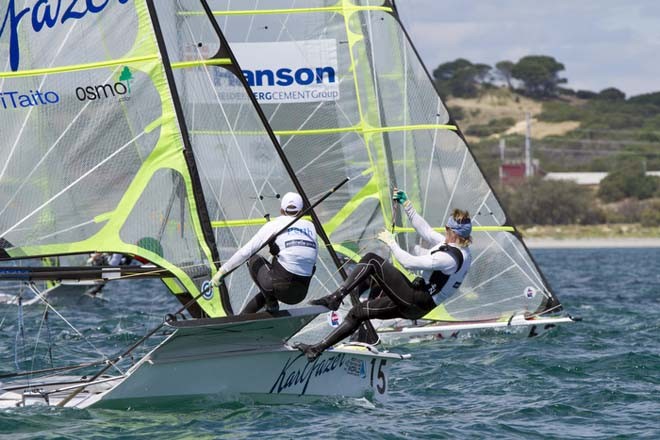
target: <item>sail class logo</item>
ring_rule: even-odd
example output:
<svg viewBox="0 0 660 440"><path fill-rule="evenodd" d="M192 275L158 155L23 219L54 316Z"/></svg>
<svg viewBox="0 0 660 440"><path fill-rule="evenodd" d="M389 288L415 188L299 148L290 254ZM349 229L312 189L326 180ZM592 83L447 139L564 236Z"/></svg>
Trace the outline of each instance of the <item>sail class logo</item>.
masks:
<svg viewBox="0 0 660 440"><path fill-rule="evenodd" d="M214 293L212 287L211 283L209 280L205 280L207 281L204 281L201 287L201 292L204 299L208 300L212 299Z"/></svg>
<svg viewBox="0 0 660 440"><path fill-rule="evenodd" d="M0 106L4 109L13 109L26 108L49 105L60 103L60 97L55 91L49 91L45 92L29 90L27 93L16 91L10 91L0 92Z"/></svg>
<svg viewBox="0 0 660 440"><path fill-rule="evenodd" d="M533 299L535 296L537 292L537 289L531 286L529 286L525 288L524 294L527 299Z"/></svg>
<svg viewBox="0 0 660 440"><path fill-rule="evenodd" d="M31 27L33 33L40 33L45 28L52 29L71 20L80 20L90 14L97 14L103 11L112 1L106 0L96 3L92 0L38 0L30 6L26 6L22 9L17 9L16 0L9 0L5 11L0 13L0 40L4 35L9 41L9 53L10 67L13 72L19 69L21 51L18 30L23 20L22 32ZM115 0L120 4L126 4L130 0Z"/></svg>
<svg viewBox="0 0 660 440"><path fill-rule="evenodd" d="M131 89L131 82L133 79L133 75L131 71L128 67L124 67L119 76L118 81L113 84L106 84L76 87L75 92L76 96L79 101L92 101L119 97L119 101L127 101L130 99Z"/></svg>
<svg viewBox="0 0 660 440"><path fill-rule="evenodd" d="M342 318L340 314L336 311L332 311L327 314L327 319L329 326L333 327L334 328L338 327L341 323L342 322Z"/></svg>

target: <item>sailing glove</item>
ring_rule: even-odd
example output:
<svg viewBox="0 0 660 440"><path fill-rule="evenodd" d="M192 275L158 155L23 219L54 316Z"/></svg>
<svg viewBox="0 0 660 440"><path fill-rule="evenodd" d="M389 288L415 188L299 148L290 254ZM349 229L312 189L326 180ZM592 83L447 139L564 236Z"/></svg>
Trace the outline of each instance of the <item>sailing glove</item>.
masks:
<svg viewBox="0 0 660 440"><path fill-rule="evenodd" d="M396 243L394 235L390 232L386 230L383 231L379 233L377 238L384 243L389 246Z"/></svg>
<svg viewBox="0 0 660 440"><path fill-rule="evenodd" d="M212 286L217 287L219 287L222 282L222 278L224 277L225 273L225 272L221 267L216 274L213 277L211 281Z"/></svg>
<svg viewBox="0 0 660 440"><path fill-rule="evenodd" d="M401 204L404 204L408 199L407 194L403 191L401 190L397 190L396 187L393 193L393 199Z"/></svg>

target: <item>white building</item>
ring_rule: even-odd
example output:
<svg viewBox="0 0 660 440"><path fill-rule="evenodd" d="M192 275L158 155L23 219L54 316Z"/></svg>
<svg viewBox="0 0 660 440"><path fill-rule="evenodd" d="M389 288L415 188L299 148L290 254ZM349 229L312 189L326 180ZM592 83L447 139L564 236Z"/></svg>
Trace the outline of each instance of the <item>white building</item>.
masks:
<svg viewBox="0 0 660 440"><path fill-rule="evenodd" d="M554 180L573 181L581 185L598 185L602 179L606 177L608 173L606 172L548 172L543 179L547 180ZM647 171L645 175L660 177L660 171Z"/></svg>

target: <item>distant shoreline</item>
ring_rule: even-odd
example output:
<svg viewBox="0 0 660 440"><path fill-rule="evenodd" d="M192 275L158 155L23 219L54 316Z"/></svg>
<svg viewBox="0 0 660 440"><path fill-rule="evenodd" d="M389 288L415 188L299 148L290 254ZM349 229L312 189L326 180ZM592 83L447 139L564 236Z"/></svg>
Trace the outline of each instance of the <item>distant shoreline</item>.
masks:
<svg viewBox="0 0 660 440"><path fill-rule="evenodd" d="M592 237L586 238L564 238L540 237L523 238L527 246L532 249L569 249L573 248L577 249L586 248L660 248L660 237L655 237L641 238L637 237L609 238L596 238Z"/></svg>
<svg viewBox="0 0 660 440"><path fill-rule="evenodd" d="M660 226L643 226L638 223L625 224L575 225L538 225L519 228L525 242L530 248L660 248Z"/></svg>

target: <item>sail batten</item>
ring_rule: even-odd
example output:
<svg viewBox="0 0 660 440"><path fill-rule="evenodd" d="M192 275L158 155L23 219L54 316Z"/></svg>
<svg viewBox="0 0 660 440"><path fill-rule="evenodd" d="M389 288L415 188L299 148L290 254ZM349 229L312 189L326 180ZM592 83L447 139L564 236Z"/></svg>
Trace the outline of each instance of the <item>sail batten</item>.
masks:
<svg viewBox="0 0 660 440"><path fill-rule="evenodd" d="M261 9L239 10L213 10L212 13L215 16L227 16L225 17L238 16L269 15L284 15L295 14L318 13L352 13L360 11L379 11L392 12L393 8L385 6L364 6L349 4L347 5L320 7L298 8ZM179 13L181 15L204 15L203 11L188 11Z"/></svg>
<svg viewBox="0 0 660 440"><path fill-rule="evenodd" d="M0 72L0 78L18 78L47 75L57 73L68 73L117 66L121 66L129 64L136 64L158 60L159 56L157 55L145 55L147 56L126 58L101 62L91 63L76 65L47 68L12 72Z"/></svg>

